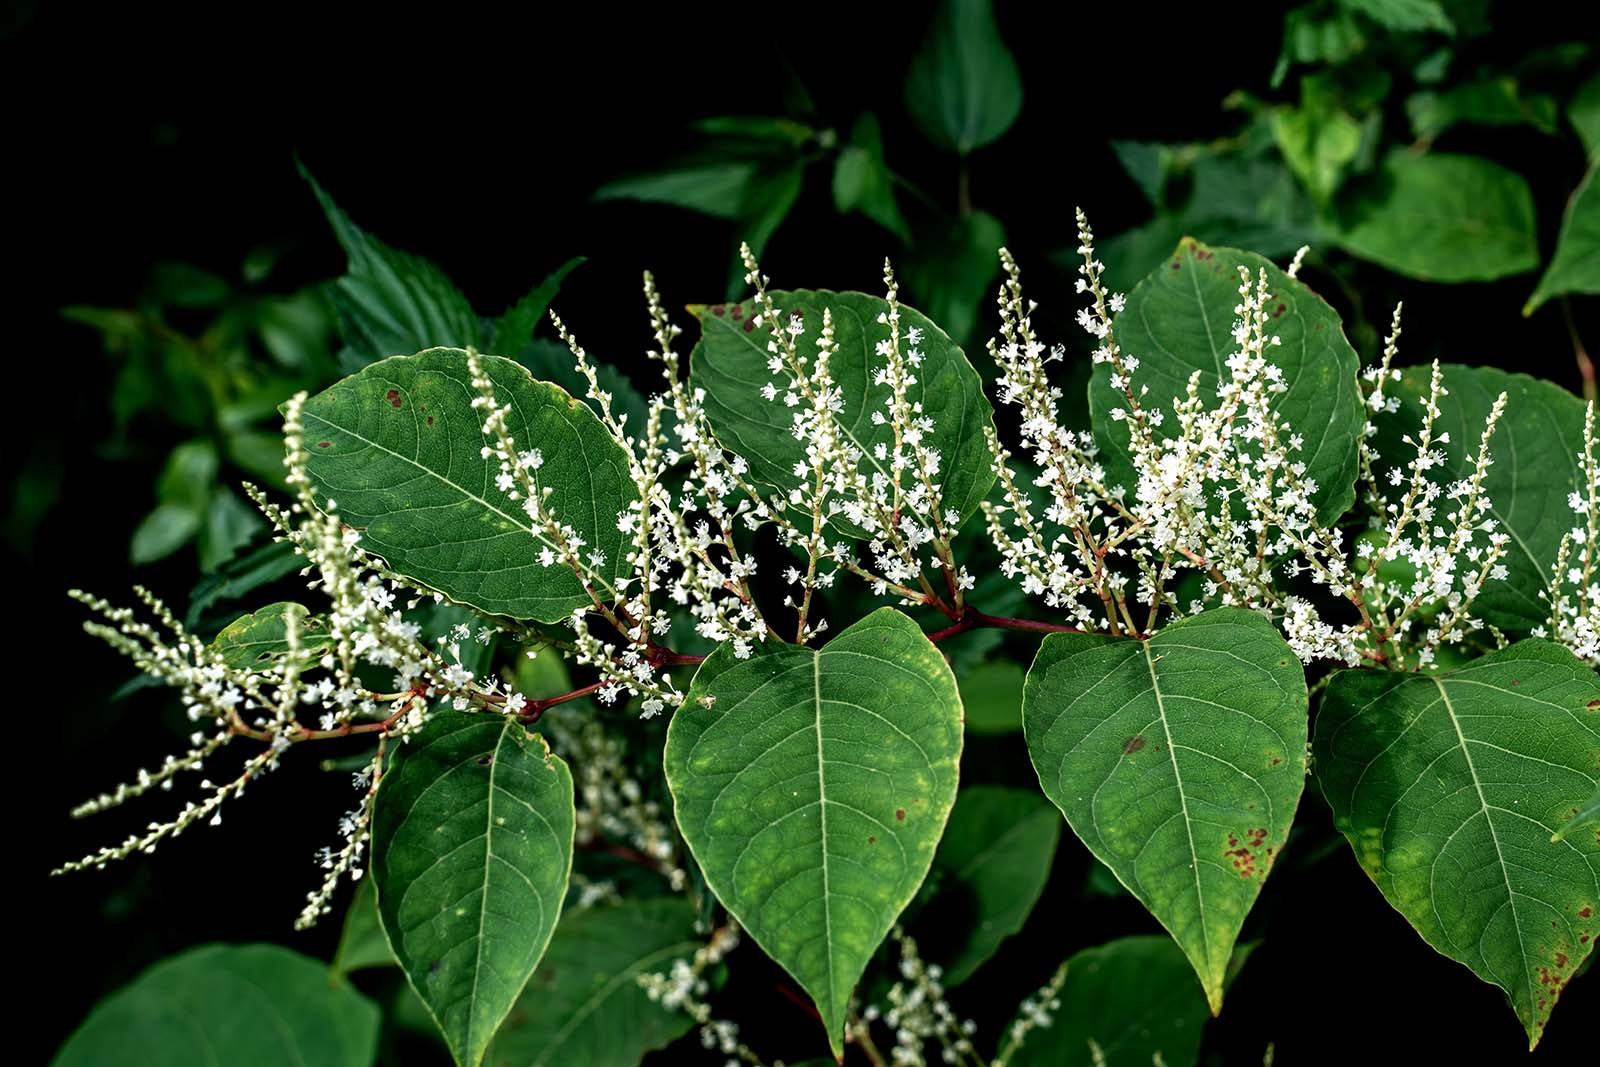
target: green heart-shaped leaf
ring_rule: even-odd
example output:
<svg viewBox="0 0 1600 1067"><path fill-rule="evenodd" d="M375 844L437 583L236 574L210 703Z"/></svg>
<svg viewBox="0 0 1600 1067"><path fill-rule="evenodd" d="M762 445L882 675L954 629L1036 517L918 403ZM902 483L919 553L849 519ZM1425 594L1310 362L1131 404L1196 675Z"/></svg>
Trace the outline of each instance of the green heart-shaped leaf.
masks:
<svg viewBox="0 0 1600 1067"><path fill-rule="evenodd" d="M1075 833L1169 931L1197 971L1214 1012L1220 1009L1226 970L1240 928L1285 840L1304 786L1308 698L1301 664L1270 622L1253 611L1225 608L1186 618L1145 641L1084 634L1055 634L1045 638L1027 678L1022 716L1029 750L1045 794L1062 810Z"/></svg>
<svg viewBox="0 0 1600 1067"><path fill-rule="evenodd" d="M882 608L843 631L820 650L769 643L743 661L724 643L702 664L668 730L664 763L680 829L713 892L763 949L804 987L818 1007L835 1055L842 1054L844 1021L850 995L874 952L926 876L955 798L962 732L960 699L949 666L912 620L894 609Z"/></svg>

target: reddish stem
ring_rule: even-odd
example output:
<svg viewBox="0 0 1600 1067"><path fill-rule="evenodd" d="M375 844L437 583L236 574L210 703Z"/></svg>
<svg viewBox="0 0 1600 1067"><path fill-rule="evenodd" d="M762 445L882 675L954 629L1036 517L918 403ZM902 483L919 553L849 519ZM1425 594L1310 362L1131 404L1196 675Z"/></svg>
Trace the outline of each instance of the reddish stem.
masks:
<svg viewBox="0 0 1600 1067"><path fill-rule="evenodd" d="M1036 633L1079 633L1084 631L1069 626L1040 621L989 615L968 606L958 621L950 626L928 634L929 640L936 643L947 638L976 628L989 627Z"/></svg>

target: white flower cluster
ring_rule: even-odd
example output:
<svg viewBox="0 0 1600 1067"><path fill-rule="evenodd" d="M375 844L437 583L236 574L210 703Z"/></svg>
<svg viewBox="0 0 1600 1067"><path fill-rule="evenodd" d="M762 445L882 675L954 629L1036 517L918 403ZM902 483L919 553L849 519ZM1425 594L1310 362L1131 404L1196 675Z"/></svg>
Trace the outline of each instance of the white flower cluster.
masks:
<svg viewBox="0 0 1600 1067"><path fill-rule="evenodd" d="M1596 455L1595 432L1595 405L1591 400L1585 412L1582 449L1577 455L1581 487L1568 496L1568 505L1575 515L1575 524L1563 538L1553 567L1549 590L1541 594L1552 605L1548 625L1534 630L1536 636L1550 637L1566 645L1577 655L1591 664L1600 665L1600 462Z"/></svg>
<svg viewBox="0 0 1600 1067"><path fill-rule="evenodd" d="M879 1019L895 1034L895 1044L889 1052L889 1063L896 1067L926 1067L925 1046L930 1042L937 1042L940 1049L940 1061L947 1064L976 1064L981 1062L971 1040L977 1025L971 1020L959 1020L945 997L942 981L942 969L921 959L915 941L897 926L893 931L900 953L899 978L887 993L888 1010L871 1005L862 1012L861 1041L871 1041L867 1029Z"/></svg>
<svg viewBox="0 0 1600 1067"><path fill-rule="evenodd" d="M256 743L237 775L222 783L201 779L202 800L188 802L175 818L150 823L145 831L60 868L57 873L97 866L155 847L199 820L218 825L223 804L243 793L248 783L277 768L281 754L297 743L373 733L381 739L371 762L354 777L362 799L339 823L341 845L320 851L324 882L311 893L297 925L308 926L327 910L340 878L362 876L361 859L369 836L372 799L383 770L383 739L405 739L425 724L435 706L520 712L528 702L491 679L477 679L460 661L460 643L475 637L464 624L441 638L438 652L426 647L418 622L408 619L397 602L404 596L416 608L420 597L359 549L359 534L340 523L335 500L312 504L301 423L304 393L285 405L286 480L297 496L288 507L277 505L251 486L249 491L280 533L307 561L308 587L326 596L330 609L316 620L318 642L310 644L296 613L285 611L282 653L243 666L187 631L159 599L141 588L135 592L156 619L156 626L138 620L133 611L75 591L73 595L102 617L84 628L128 656L140 670L178 691L191 721L198 725L184 753L77 808L80 816L108 809L156 788L169 791L182 771L201 772L205 763L229 743ZM392 691L369 691L357 675L360 664L393 671Z"/></svg>
<svg viewBox="0 0 1600 1067"><path fill-rule="evenodd" d="M1138 356L1122 351L1111 324L1125 300L1105 289L1091 229L1079 211L1079 290L1091 299L1077 319L1094 341L1093 361L1109 367L1108 381L1123 397L1107 414L1124 427L1136 484L1108 486L1091 436L1062 428L1045 365L1062 357L1035 338L1015 261L1002 249L1001 336L989 346L1000 369L999 399L1020 409L1022 438L1037 471L1030 483L1045 493L1042 509L1022 486L1023 477L997 442L995 471L1006 502L984 508L1006 574L1082 627L1117 634L1150 634L1164 616L1220 604L1252 608L1279 620L1292 647L1306 663L1319 658L1416 666L1431 663L1439 647L1485 628L1469 609L1485 581L1502 579L1506 534L1498 530L1483 483L1492 461L1488 447L1506 398L1493 405L1466 478L1438 480L1448 436L1433 431L1444 389L1436 367L1419 439L1404 438L1416 453L1409 463L1383 472L1400 497L1393 501L1379 489L1371 418L1358 445L1376 528L1358 544L1353 562L1342 531L1318 517L1318 485L1304 458L1305 438L1274 406L1287 389L1283 368L1271 358L1281 339L1269 331L1273 296L1266 271L1239 270L1239 299L1223 376L1207 396L1197 370L1167 412L1147 404ZM1392 415L1399 398L1385 394L1399 334L1399 310L1380 366L1367 374L1369 415ZM1200 596L1181 606L1171 589L1184 570L1198 574ZM1318 600L1285 592L1283 580L1305 576L1329 595ZM1346 619L1324 617L1342 601Z"/></svg>
<svg viewBox="0 0 1600 1067"><path fill-rule="evenodd" d="M1049 1028L1055 1022L1055 1014L1061 1007L1060 994L1068 973L1068 963L1063 963L1053 974L1050 980L1036 992L1023 1000L999 1050L990 1063L990 1067L1005 1067L1034 1031Z"/></svg>

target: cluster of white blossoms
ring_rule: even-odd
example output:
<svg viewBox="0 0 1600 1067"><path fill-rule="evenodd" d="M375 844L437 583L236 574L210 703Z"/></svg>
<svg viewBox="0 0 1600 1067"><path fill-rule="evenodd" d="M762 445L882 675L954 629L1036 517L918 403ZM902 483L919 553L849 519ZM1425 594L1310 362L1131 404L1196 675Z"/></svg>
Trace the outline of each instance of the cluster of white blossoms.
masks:
<svg viewBox="0 0 1600 1067"><path fill-rule="evenodd" d="M1376 528L1351 551L1342 530L1318 517L1318 484L1307 470L1304 436L1274 406L1287 389L1283 369L1271 356L1281 340L1269 330L1273 298L1267 273L1241 267L1231 349L1214 390L1205 390L1197 370L1167 411L1149 404L1138 357L1121 349L1111 325L1125 298L1105 290L1090 227L1079 211L1079 291L1090 296L1077 321L1092 336L1094 363L1109 365L1108 381L1123 397L1107 414L1125 430L1135 484L1109 486L1092 435L1063 428L1045 366L1063 355L1036 339L1014 259L1002 249L1001 334L989 347L1000 370L998 399L1020 409L1021 436L1037 473L1025 477L995 440L995 470L1005 503L984 506L990 533L1002 556L1002 570L1082 629L1147 636L1166 618L1217 604L1256 609L1279 621L1300 658L1417 666L1431 663L1439 647L1485 628L1470 606L1486 581L1502 578L1507 535L1498 529L1483 482L1492 463L1488 444L1504 408L1504 395L1493 405L1465 478L1441 480L1447 436L1433 430L1444 388L1436 365L1419 436L1403 438L1416 454L1403 465L1381 468L1370 417L1398 412L1399 399L1385 394L1399 335L1399 308L1380 365L1369 372L1369 420L1357 446ZM1180 606L1172 588L1185 570L1198 574L1200 596ZM1304 576L1326 591L1325 603L1285 591L1285 580ZM1343 621L1324 616L1342 602ZM1023 482L1043 491L1042 505ZM1383 566L1400 559L1409 571Z"/></svg>
<svg viewBox="0 0 1600 1067"><path fill-rule="evenodd" d="M1592 400L1586 408L1581 451L1577 455L1581 487L1570 494L1567 502L1575 517L1575 525L1564 535L1552 571L1549 589L1541 594L1552 605L1548 625L1534 630L1535 636L1549 637L1570 647L1577 656L1594 665L1600 665L1600 459L1596 455L1595 430L1595 406Z"/></svg>
<svg viewBox="0 0 1600 1067"><path fill-rule="evenodd" d="M1004 1041L988 1067L1005 1067L1034 1031L1050 1028L1055 1022L1055 1013L1061 1009L1060 994L1068 974L1069 963L1062 963L1046 984L1020 1003L1017 1015L1008 1029Z"/></svg>
<svg viewBox="0 0 1600 1067"><path fill-rule="evenodd" d="M973 1020L960 1020L947 1001L941 981L942 968L922 961L915 941L898 926L893 931L900 953L899 978L887 992L888 1008L870 1005L861 1014L861 1024L856 1029L857 1041L870 1042L869 1026L880 1020L895 1034L895 1044L890 1050L888 1063L896 1067L926 1067L925 1049L930 1042L938 1044L940 1063L973 1066L982 1063L971 1039L977 1028Z"/></svg>
<svg viewBox="0 0 1600 1067"><path fill-rule="evenodd" d="M339 521L336 500L312 501L301 426L303 393L285 405L286 479L296 497L288 507L275 504L252 486L250 492L279 533L305 558L308 587L326 596L330 609L322 616L283 611L281 645L270 656L230 657L225 643L208 643L189 632L158 598L140 588L135 592L154 617L154 625L137 618L134 611L76 591L71 593L102 618L84 628L130 658L141 671L178 692L194 728L187 750L76 809L80 816L102 811L155 789L170 790L185 772L204 775L206 764L230 744L252 746L239 771L222 782L200 778L201 799L189 801L177 815L60 868L57 873L104 865L137 852L147 853L196 822L220 823L222 804L242 794L249 783L278 768L280 756L294 744L376 733L379 743L369 763L353 777L361 800L339 820L341 843L318 854L325 878L309 897L297 925L308 926L329 910L332 895L341 877L361 878L361 860L369 837L372 801L383 770L385 740L409 738L441 707L527 715L530 704L520 693L508 692L495 679L479 679L461 663L461 644L493 635L461 625L438 639L440 648L429 649L419 623L404 615L425 597L360 549L359 534ZM362 665L393 672L391 691L370 691L357 674Z"/></svg>

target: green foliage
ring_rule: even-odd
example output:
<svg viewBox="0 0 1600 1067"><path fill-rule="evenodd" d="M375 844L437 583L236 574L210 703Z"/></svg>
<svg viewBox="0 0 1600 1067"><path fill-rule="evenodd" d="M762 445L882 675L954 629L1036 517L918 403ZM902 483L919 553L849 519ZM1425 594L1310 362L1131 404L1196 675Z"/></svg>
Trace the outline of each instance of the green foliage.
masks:
<svg viewBox="0 0 1600 1067"><path fill-rule="evenodd" d="M1436 676L1371 671L1339 672L1327 688L1316 730L1317 777L1336 819L1360 862L1387 898L1433 947L1505 990L1535 1045L1562 990L1590 952L1600 927L1600 838L1578 833L1552 844L1551 836L1593 791L1598 781L1593 755L1600 742L1600 685L1593 671L1564 648L1528 640Z"/></svg>
<svg viewBox="0 0 1600 1067"><path fill-rule="evenodd" d="M1057 812L1034 791L994 786L970 786L960 791L936 853L930 883L937 889L933 904L919 919L919 928L943 931L941 951L929 950L929 956L943 967L945 985L959 986L993 956L1005 939L1019 932L1046 885L1062 827Z"/></svg>
<svg viewBox="0 0 1600 1067"><path fill-rule="evenodd" d="M1572 526L1567 497L1581 486L1576 457L1582 449L1583 403L1558 386L1521 374L1510 374L1490 367L1443 366L1449 395L1441 400L1436 432L1448 433L1449 440L1437 446L1444 455L1444 470L1456 479L1470 472L1467 457L1478 450L1484 418L1501 391L1508 394L1507 410L1489 445L1494 462L1484 481L1493 508L1492 515L1512 538L1503 561L1508 578L1487 586L1475 603L1484 620L1511 634L1524 635L1544 622L1551 610L1543 596L1562 538ZM1427 368L1410 368L1388 390L1401 404L1393 420L1381 426L1375 442L1382 472L1406 462L1414 450L1402 437L1419 433L1429 376ZM1383 480L1384 490L1397 502L1402 491Z"/></svg>
<svg viewBox="0 0 1600 1067"><path fill-rule="evenodd" d="M906 73L905 90L906 109L924 135L936 145L963 156L999 138L1013 124L1022 106L1021 72L999 33L989 0L942 0L923 43Z"/></svg>
<svg viewBox="0 0 1600 1067"><path fill-rule="evenodd" d="M1232 377L1224 362L1234 348L1231 328L1239 298L1239 266L1248 267L1252 276L1265 269L1274 298L1271 327L1282 343L1272 351L1289 389L1275 398L1273 407L1304 432L1305 444L1301 454L1319 488L1315 500L1320 519L1331 521L1352 506L1357 463L1355 443L1364 419L1355 373L1358 361L1331 306L1261 256L1229 249L1213 249L1188 239L1128 295L1126 309L1116 319L1115 340L1128 352L1137 353L1149 392L1140 400L1144 408L1165 411L1185 394L1191 373L1199 370L1201 395L1213 394L1220 382ZM1089 391L1089 404L1109 483L1134 488L1137 479L1129 449L1129 423L1109 417L1111 409L1127 407L1123 392L1111 384L1112 366L1097 364ZM1169 436L1176 429L1168 422L1159 432Z"/></svg>
<svg viewBox="0 0 1600 1067"><path fill-rule="evenodd" d="M463 352L449 349L434 349L374 364L310 400L304 411L310 475L321 499L332 499L346 522L362 531L362 544L404 574L462 604L515 619L557 621L591 600L570 570L541 564L538 553L549 541L495 487L496 465L479 453L482 438ZM603 552L602 584L626 565L617 517L636 497L624 454L592 412L558 387L533 380L525 369L509 360L485 358L486 373L510 398L516 418L510 429L517 441L542 452L539 481L553 489L546 503L575 528L593 551Z"/></svg>
<svg viewBox="0 0 1600 1067"><path fill-rule="evenodd" d="M1351 195L1343 209L1336 237L1347 251L1395 271L1426 280L1449 282L1483 281L1533 270L1539 263L1532 195L1525 179L1512 171L1482 158L1435 153L1422 156L1397 151L1386 158L1369 181Z"/></svg>
<svg viewBox="0 0 1600 1067"><path fill-rule="evenodd" d="M387 772L374 811L372 871L383 929L406 976L439 1026L458 1064L476 1067L545 951L560 915L571 868L574 828L572 777L563 760L551 754L547 742L512 722L445 712L413 739Z"/></svg>
<svg viewBox="0 0 1600 1067"><path fill-rule="evenodd" d="M1595 180L1600 168L1600 159L1591 166L1569 201L1564 213L1555 251L1536 289L1523 311L1529 315L1548 299L1569 294L1600 294L1600 181Z"/></svg>
<svg viewBox="0 0 1600 1067"><path fill-rule="evenodd" d="M1053 1025L1031 1037L1005 1061L1014 1067L1143 1067L1159 1060L1171 1067L1196 1064L1203 1025L1210 1013L1187 960L1169 937L1127 937L1075 953L1064 963L1065 977L1056 996L1060 1003Z"/></svg>
<svg viewBox="0 0 1600 1067"><path fill-rule="evenodd" d="M697 671L686 701L671 721L664 760L680 830L719 900L774 960L787 970L815 1001L835 1056L842 1055L845 1017L850 994L879 945L926 875L955 798L961 747L960 698L948 667L911 619L887 607L850 626L819 650L779 646L739 661L724 644Z"/></svg>
<svg viewBox="0 0 1600 1067"><path fill-rule="evenodd" d="M295 1063L313 1067L370 1067L376 1059L380 1015L376 1006L346 986L331 984L321 963L274 945L206 945L160 962L99 1004L51 1061L57 1067L99 1067L104 1064L137 1062L155 1067L186 1067L205 1062L223 1062L248 1067Z"/></svg>
<svg viewBox="0 0 1600 1067"><path fill-rule="evenodd" d="M653 898L575 911L563 916L543 960L490 1049L486 1062L495 1067L559 1067L568 1063L592 1067L633 1067L645 1053L668 1043L691 1029L693 1019L651 1000L636 979L669 967L673 960L692 957L701 944L694 931L694 911L686 901L669 898Z"/></svg>
<svg viewBox="0 0 1600 1067"><path fill-rule="evenodd" d="M778 378L768 368L767 333L753 324L757 308L749 302L693 307L703 333L692 354L692 382L704 391L707 415L720 440L749 463L753 477L783 494L801 483L793 468L805 458L806 446L793 433L789 408L762 395L760 386ZM911 308L901 308L902 345L909 330L920 329L922 360L908 398L926 411L940 413L928 441L943 456L943 501L965 521L988 493L994 479L984 428L992 425L992 417L977 374L959 347L931 320ZM852 444L871 458L878 445L894 445L894 428L872 420L871 413L881 409L889 388L874 381L875 347L889 332L878 320L889 309L886 300L859 293L798 291L771 293L782 316L800 319L806 330L797 341L801 357L814 360L825 307L832 311L837 349L829 364L841 395ZM865 537L867 532L844 515L833 515L829 523L844 533ZM873 458L874 469L882 471L881 462Z"/></svg>
<svg viewBox="0 0 1600 1067"><path fill-rule="evenodd" d="M1051 634L1041 645L1024 691L1023 718L1028 747L1043 789L1087 846L1170 932L1199 975L1213 1012L1221 1010L1224 978L1241 925L1285 841L1304 785L1308 698L1300 663L1271 624L1253 611L1218 609L1175 623L1147 641L1082 634Z"/></svg>
<svg viewBox="0 0 1600 1067"><path fill-rule="evenodd" d="M211 648L232 666L257 667L262 664L286 659L290 652L288 629L292 624L296 637L295 647L299 664L303 667L318 659L331 643L327 620L310 616L305 606L281 601L240 617L223 629L212 642Z"/></svg>

